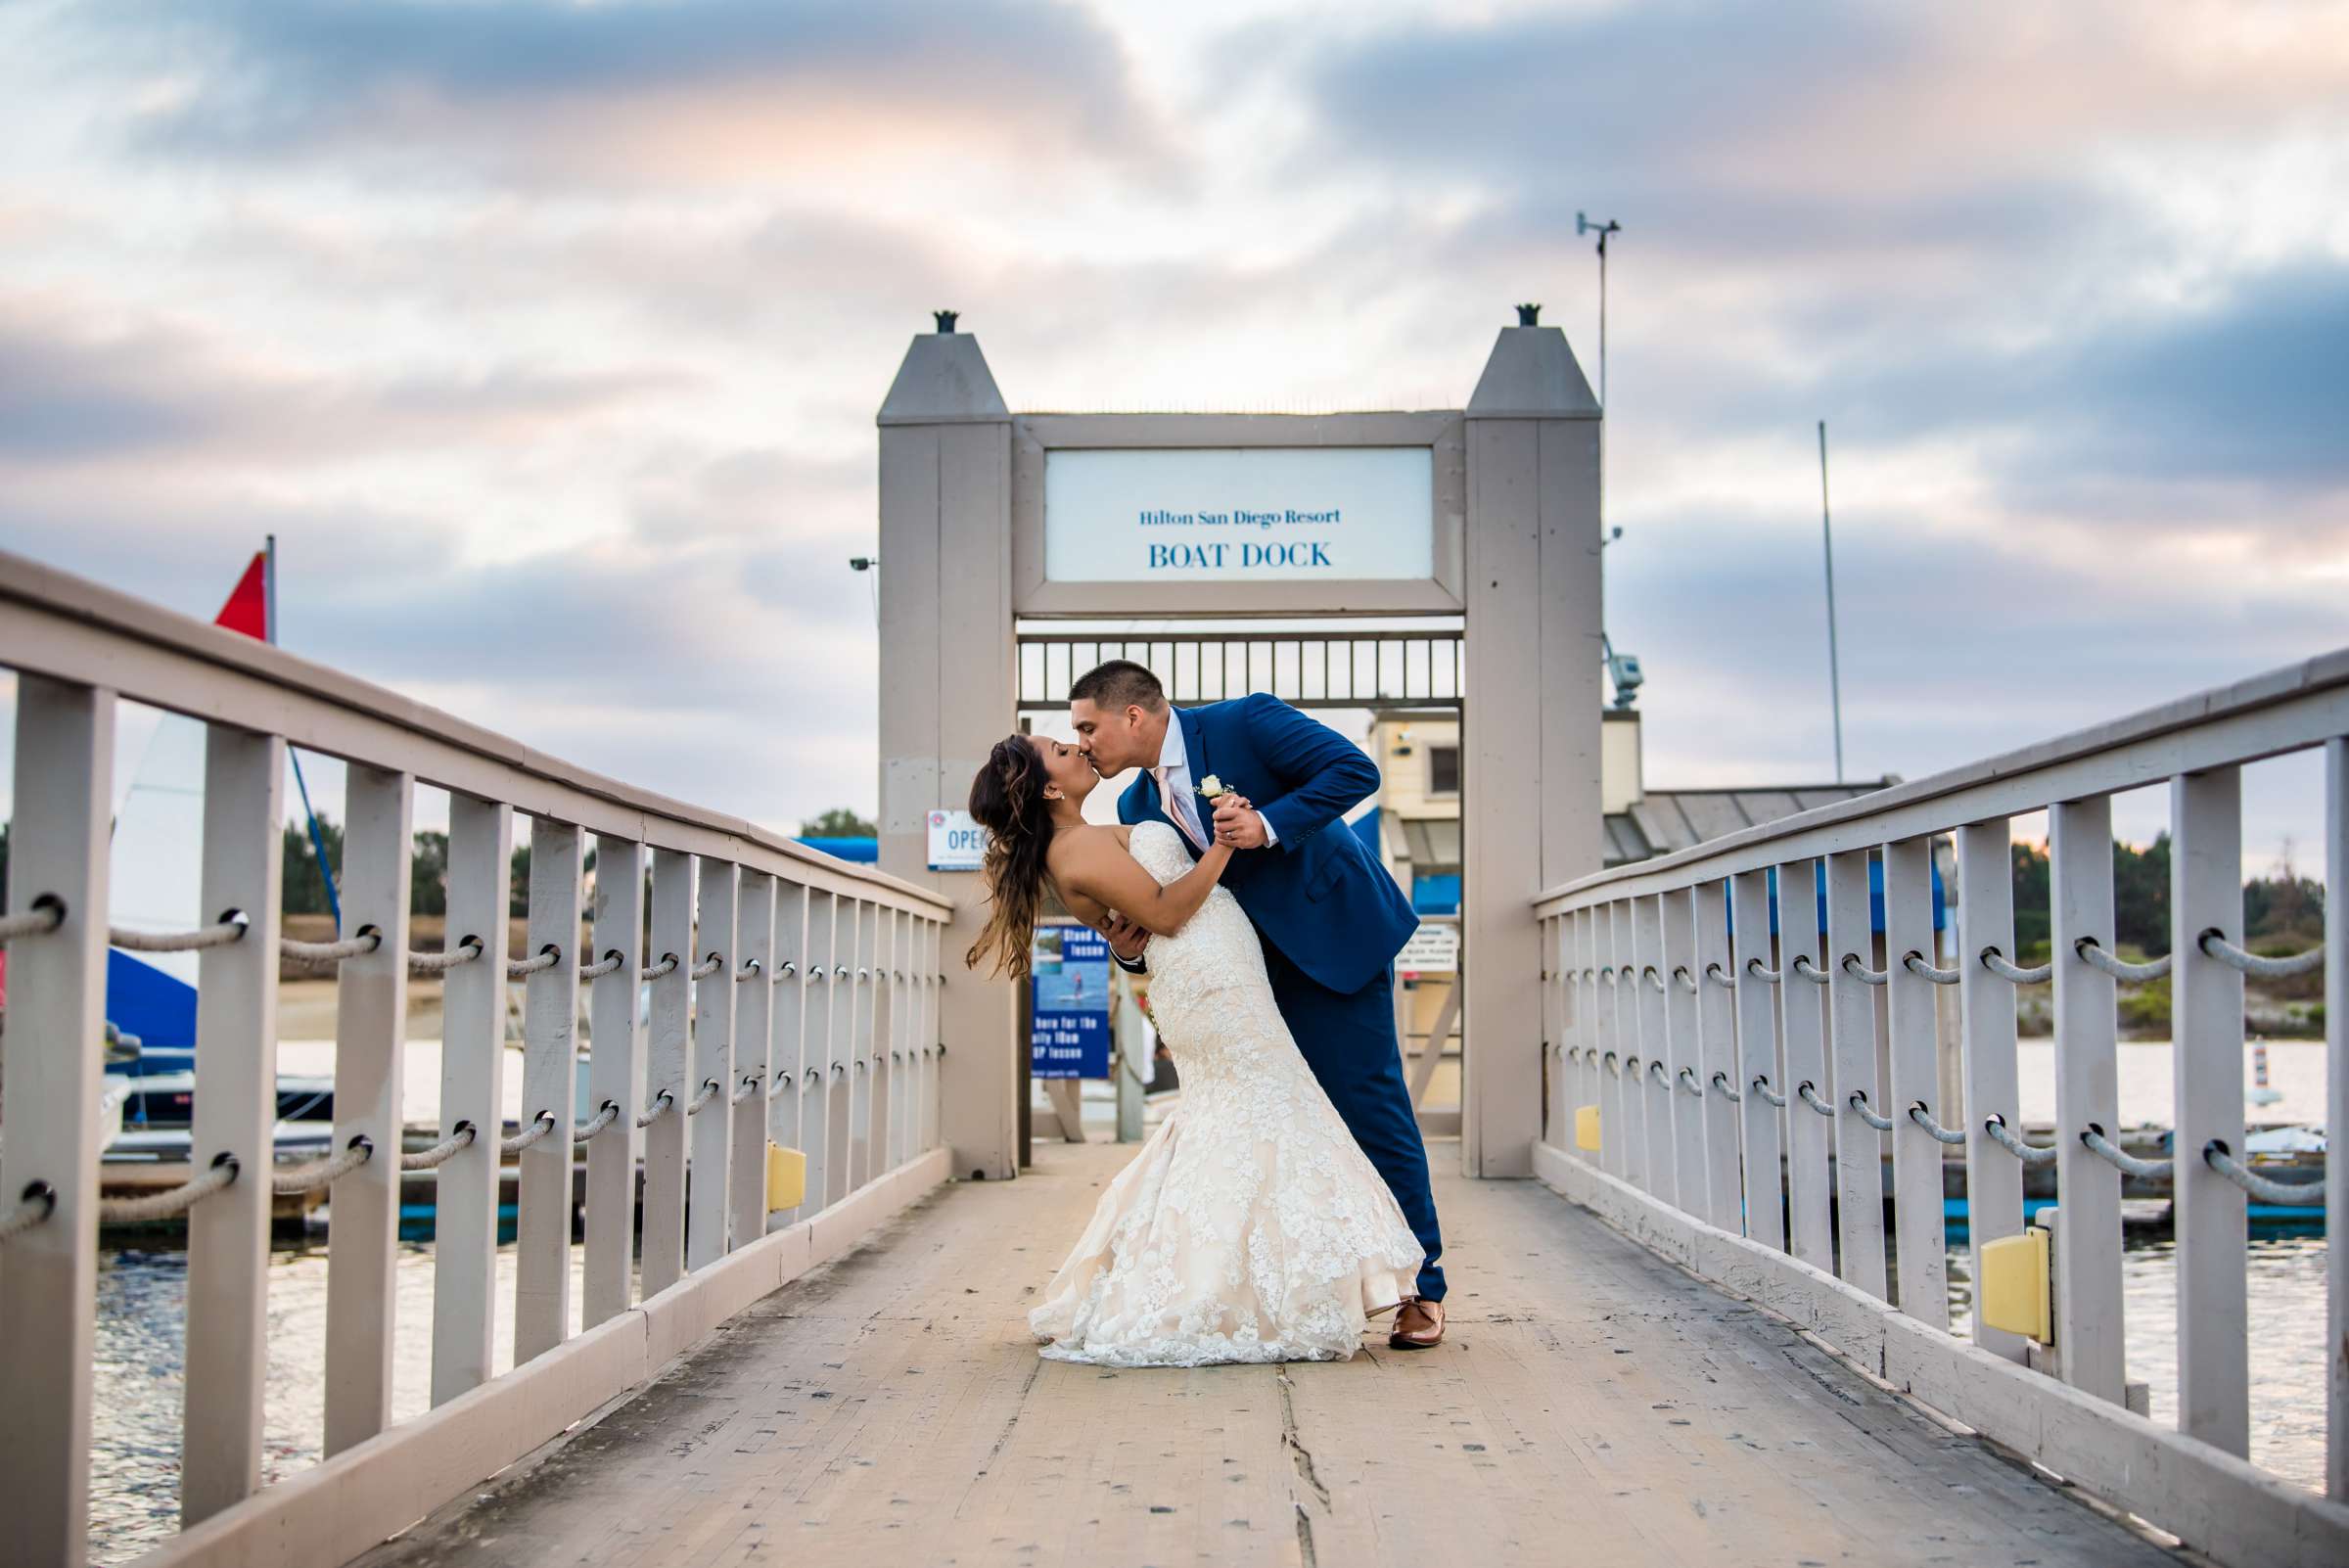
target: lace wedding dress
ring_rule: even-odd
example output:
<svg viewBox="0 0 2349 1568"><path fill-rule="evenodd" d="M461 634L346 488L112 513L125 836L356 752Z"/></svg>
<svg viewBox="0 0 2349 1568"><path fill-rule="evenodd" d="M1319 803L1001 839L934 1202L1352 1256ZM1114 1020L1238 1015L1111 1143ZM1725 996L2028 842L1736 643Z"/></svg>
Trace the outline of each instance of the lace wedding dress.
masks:
<svg viewBox="0 0 2349 1568"><path fill-rule="evenodd" d="M1358 1349L1367 1318L1411 1293L1423 1254L1391 1193L1313 1077L1274 1004L1258 934L1229 892L1220 887L1176 936L1153 938L1148 949L1151 1013L1181 1074L1181 1100L1103 1194L1084 1232L1029 1317L1048 1359L1125 1367L1347 1359ZM1130 831L1130 853L1163 885L1187 872L1192 862L1172 825L1143 822Z"/></svg>

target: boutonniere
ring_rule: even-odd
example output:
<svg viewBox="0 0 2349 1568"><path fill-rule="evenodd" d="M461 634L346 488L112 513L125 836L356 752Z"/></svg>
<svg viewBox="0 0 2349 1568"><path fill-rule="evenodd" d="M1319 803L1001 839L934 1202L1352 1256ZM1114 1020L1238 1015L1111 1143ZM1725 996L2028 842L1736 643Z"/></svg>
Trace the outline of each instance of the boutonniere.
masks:
<svg viewBox="0 0 2349 1568"><path fill-rule="evenodd" d="M1200 780L1195 793L1205 799L1212 801L1231 792L1217 776L1211 773Z"/></svg>

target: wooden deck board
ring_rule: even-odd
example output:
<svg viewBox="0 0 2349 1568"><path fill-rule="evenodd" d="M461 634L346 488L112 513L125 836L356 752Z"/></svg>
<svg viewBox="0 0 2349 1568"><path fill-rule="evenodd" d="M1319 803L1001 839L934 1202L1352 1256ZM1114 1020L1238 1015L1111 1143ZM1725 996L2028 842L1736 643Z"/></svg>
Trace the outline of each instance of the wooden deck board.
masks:
<svg viewBox="0 0 2349 1568"><path fill-rule="evenodd" d="M360 1560L369 1568L578 1564L612 1568L696 1568L806 1560L1068 1568L1218 1563L1474 1565L1551 1562L2155 1564L2174 1558L1883 1393L1790 1328L1675 1269L1535 1183L1438 1177L1453 1288L1450 1342L1432 1353L1390 1352L1382 1325L1352 1363L1117 1372L1037 1360L1024 1314L1128 1149L1092 1145L1040 1147L1038 1169L1014 1183L959 1184L914 1207L868 1245L767 1298L633 1398Z"/></svg>

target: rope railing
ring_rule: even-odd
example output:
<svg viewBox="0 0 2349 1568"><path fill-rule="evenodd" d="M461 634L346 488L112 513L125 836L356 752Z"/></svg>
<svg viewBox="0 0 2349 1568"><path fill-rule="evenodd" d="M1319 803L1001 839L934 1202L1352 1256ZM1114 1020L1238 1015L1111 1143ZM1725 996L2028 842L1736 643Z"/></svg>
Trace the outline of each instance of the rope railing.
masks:
<svg viewBox="0 0 2349 1568"><path fill-rule="evenodd" d="M1729 1084L1726 1072L1718 1071L1712 1075L1711 1081L1715 1091L1733 1103L1742 1103L1742 1094Z"/></svg>
<svg viewBox="0 0 2349 1568"><path fill-rule="evenodd" d="M583 1142L591 1139L617 1123L620 1113L619 1103L612 1099L606 1099L594 1117L583 1123L575 1124L573 1133L575 1142Z"/></svg>
<svg viewBox="0 0 2349 1568"><path fill-rule="evenodd" d="M1647 1076L1669 1091L1672 1086L1671 1081L1665 1076L1665 1064L1651 1057L1647 1063Z"/></svg>
<svg viewBox="0 0 2349 1568"><path fill-rule="evenodd" d="M737 983L745 983L756 979L762 971L761 961L755 957L749 959L736 971L734 978Z"/></svg>
<svg viewBox="0 0 2349 1568"><path fill-rule="evenodd" d="M1675 966L1672 972L1674 980L1687 992L1694 993L1698 991L1698 984L1685 966Z"/></svg>
<svg viewBox="0 0 2349 1568"><path fill-rule="evenodd" d="M2323 1207L2326 1184L2321 1181L2305 1183L2282 1183L2258 1174L2239 1162L2224 1140L2212 1139L2204 1145L2203 1158L2210 1167L2258 1201L2275 1205L2301 1207Z"/></svg>
<svg viewBox="0 0 2349 1568"><path fill-rule="evenodd" d="M721 1084L716 1078L706 1079L699 1090L685 1108L685 1114L690 1117L697 1114L704 1108L720 1092Z"/></svg>
<svg viewBox="0 0 2349 1568"><path fill-rule="evenodd" d="M2124 1175L2143 1178L2168 1178L2174 1174L2174 1160L2169 1158L2143 1159L2131 1155L2107 1138L2101 1127L2093 1123L2079 1134L2083 1144Z"/></svg>
<svg viewBox="0 0 2349 1568"><path fill-rule="evenodd" d="M1701 1099L1704 1095L1703 1087L1696 1081L1690 1068L1682 1067L1676 1076L1676 1082L1683 1091L1693 1097Z"/></svg>
<svg viewBox="0 0 2349 1568"><path fill-rule="evenodd" d="M2123 983L2144 983L2164 977L2172 972L2174 955L2166 954L2149 962L2138 963L2124 960L2107 951L2094 937L2081 937L2074 944L2074 951L2084 962Z"/></svg>
<svg viewBox="0 0 2349 1568"><path fill-rule="evenodd" d="M2028 1143L2009 1130L2003 1114L1993 1114L1985 1120L1985 1130L1993 1140L2012 1154L2026 1166L2046 1166L2055 1162L2059 1151L2054 1147L2042 1148Z"/></svg>
<svg viewBox="0 0 2349 1568"><path fill-rule="evenodd" d="M326 1160L289 1170L272 1173L272 1191L281 1195L302 1194L323 1189L342 1176L359 1168L371 1159L374 1147L372 1140L362 1134L352 1138L345 1149Z"/></svg>
<svg viewBox="0 0 2349 1568"><path fill-rule="evenodd" d="M640 979L646 981L662 978L675 971L679 963L678 956L673 952L666 952L658 963L640 969Z"/></svg>
<svg viewBox="0 0 2349 1568"><path fill-rule="evenodd" d="M100 1221L105 1223L136 1223L170 1218L186 1212L196 1203L231 1185L238 1177L240 1166L234 1156L223 1150L206 1172L188 1181L162 1191L138 1197L103 1199L97 1204Z"/></svg>
<svg viewBox="0 0 2349 1568"><path fill-rule="evenodd" d="M1836 1112L1817 1094L1812 1081L1807 1080L1797 1084L1795 1092L1797 1098L1819 1115L1831 1119Z"/></svg>
<svg viewBox="0 0 2349 1568"><path fill-rule="evenodd" d="M1640 967L1639 979L1660 993L1667 991L1666 983L1655 967L1650 965Z"/></svg>
<svg viewBox="0 0 2349 1568"><path fill-rule="evenodd" d="M1934 1119L1925 1101L1920 1099L1911 1104L1908 1112L1909 1118L1937 1141L1947 1146L1963 1146L1967 1139L1963 1130L1945 1127Z"/></svg>
<svg viewBox="0 0 2349 1568"><path fill-rule="evenodd" d="M773 1078L766 1092L766 1097L770 1100L780 1097L793 1082L794 1075L790 1072L786 1071L776 1074Z"/></svg>
<svg viewBox="0 0 2349 1568"><path fill-rule="evenodd" d="M1952 986L1959 984L1961 976L1958 968L1942 968L1932 964L1920 950L1911 949L1903 955L1902 963L1908 971L1937 985Z"/></svg>
<svg viewBox="0 0 2349 1568"><path fill-rule="evenodd" d="M1815 984L1823 986L1829 983L1831 976L1814 966L1807 954L1797 953L1787 967L1802 978Z"/></svg>
<svg viewBox="0 0 2349 1568"><path fill-rule="evenodd" d="M53 893L36 896L24 911L0 918L0 942L52 932L62 926L68 909L63 899Z"/></svg>
<svg viewBox="0 0 2349 1568"><path fill-rule="evenodd" d="M109 941L112 945L133 951L154 952L173 952L205 949L233 944L244 936L250 925L249 917L239 908L224 913L218 922L192 931L160 933L132 931L117 927L109 927Z"/></svg>
<svg viewBox="0 0 2349 1568"><path fill-rule="evenodd" d="M796 961L786 959L777 968L771 979L771 983L778 984L784 980L797 974L798 968Z"/></svg>
<svg viewBox="0 0 2349 1568"><path fill-rule="evenodd" d="M1787 1101L1783 1094L1773 1091L1766 1075L1757 1075L1751 1082L1750 1086L1765 1102L1775 1108L1785 1108Z"/></svg>
<svg viewBox="0 0 2349 1568"><path fill-rule="evenodd" d="M1705 976L1716 984L1724 988L1734 989L1735 981L1732 977L1725 973L1718 962L1710 962L1705 967Z"/></svg>
<svg viewBox="0 0 2349 1568"><path fill-rule="evenodd" d="M2052 963L2026 968L2014 965L2006 959L1996 945L1983 947L1979 955L1980 964L1991 972L2017 985L2035 985L2047 983L2052 975Z"/></svg>
<svg viewBox="0 0 2349 1568"><path fill-rule="evenodd" d="M519 979L553 968L563 957L562 949L557 945L547 944L535 957L509 960L507 967L508 979Z"/></svg>
<svg viewBox="0 0 2349 1568"><path fill-rule="evenodd" d="M552 1110L543 1110L537 1114L530 1128L514 1135L501 1139L500 1148L502 1154L517 1154L529 1148L544 1138L555 1130L558 1122Z"/></svg>
<svg viewBox="0 0 2349 1568"><path fill-rule="evenodd" d="M715 974L723 963L722 955L713 949L706 957L704 961L693 966L688 973L688 978L699 981Z"/></svg>
<svg viewBox="0 0 2349 1568"><path fill-rule="evenodd" d="M1614 1051L1610 1050L1605 1052L1601 1060L1601 1064L1606 1072L1612 1076L1621 1077L1618 1054Z"/></svg>
<svg viewBox="0 0 2349 1568"><path fill-rule="evenodd" d="M633 1125L638 1129L649 1128L674 1107L674 1094L667 1088L657 1093L650 1107L633 1119Z"/></svg>
<svg viewBox="0 0 2349 1568"><path fill-rule="evenodd" d="M740 1105L746 1103L757 1094L762 1075L758 1073L744 1075L736 1091L728 1100L731 1105Z"/></svg>
<svg viewBox="0 0 2349 1568"><path fill-rule="evenodd" d="M437 1168L476 1141L477 1130L471 1121L461 1121L449 1134L425 1150L402 1153L400 1164L402 1171L428 1170Z"/></svg>
<svg viewBox="0 0 2349 1568"><path fill-rule="evenodd" d="M27 1183L17 1202L5 1216L0 1216L0 1241L32 1228L46 1222L56 1211L56 1195L53 1186L46 1181L37 1179Z"/></svg>
<svg viewBox="0 0 2349 1568"><path fill-rule="evenodd" d="M317 963L338 962L345 958L368 954L378 950L382 945L382 933L378 927L364 926L350 938L333 942L314 943L280 937L280 949L285 956L303 962Z"/></svg>
<svg viewBox="0 0 2349 1568"><path fill-rule="evenodd" d="M2216 927L2201 932L2196 944L2202 952L2247 975L2270 979L2291 978L2313 972L2324 966L2325 950L2322 945L2292 955L2267 957L2255 954L2227 941Z"/></svg>
<svg viewBox="0 0 2349 1568"><path fill-rule="evenodd" d="M454 948L439 952L411 951L408 956L408 966L411 974L426 974L442 973L484 956L485 946L478 937L468 936Z"/></svg>
<svg viewBox="0 0 2349 1568"><path fill-rule="evenodd" d="M1841 969L1872 987L1883 987L1888 984L1889 970L1871 969L1864 964L1856 953L1846 953L1841 962Z"/></svg>
<svg viewBox="0 0 2349 1568"><path fill-rule="evenodd" d="M1847 1102L1856 1114L1872 1129L1881 1131L1891 1131L1897 1124L1893 1118L1880 1115L1874 1111L1865 1090L1855 1089L1848 1097Z"/></svg>
<svg viewBox="0 0 2349 1568"><path fill-rule="evenodd" d="M618 948L606 950L600 960L593 964L586 964L579 967L578 976L581 981L593 980L617 972L624 961L624 956Z"/></svg>
<svg viewBox="0 0 2349 1568"><path fill-rule="evenodd" d="M1782 979L1782 971L1764 966L1759 957L1752 957L1747 960L1746 971L1769 984L1780 984Z"/></svg>

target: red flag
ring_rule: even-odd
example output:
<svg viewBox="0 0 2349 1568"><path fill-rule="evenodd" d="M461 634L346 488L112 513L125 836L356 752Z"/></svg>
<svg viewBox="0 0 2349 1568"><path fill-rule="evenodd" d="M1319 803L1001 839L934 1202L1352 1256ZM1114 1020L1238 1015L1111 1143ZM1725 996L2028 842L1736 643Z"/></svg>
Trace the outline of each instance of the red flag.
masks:
<svg viewBox="0 0 2349 1568"><path fill-rule="evenodd" d="M266 553L257 551L216 619L215 624L266 642L268 638L265 575Z"/></svg>

